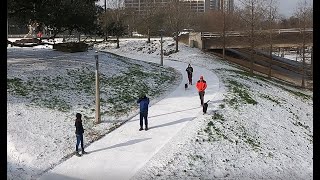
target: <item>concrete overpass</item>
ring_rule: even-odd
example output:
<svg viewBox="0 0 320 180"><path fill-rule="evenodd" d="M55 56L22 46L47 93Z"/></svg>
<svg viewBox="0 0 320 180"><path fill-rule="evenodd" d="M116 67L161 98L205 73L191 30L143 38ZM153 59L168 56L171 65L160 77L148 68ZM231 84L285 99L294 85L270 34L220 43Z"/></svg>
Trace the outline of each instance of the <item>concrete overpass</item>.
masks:
<svg viewBox="0 0 320 180"><path fill-rule="evenodd" d="M313 28L309 28L304 30L300 29L271 29L272 35L272 44L274 48L281 47L297 47L302 46L303 35L305 39L306 46L313 46ZM223 49L223 36L222 32L194 32L189 34L189 45L192 47L197 47L197 48L210 50L211 49ZM225 34L225 38L226 48L250 48L251 44L250 39L250 32L246 31L227 31ZM255 31L255 48L265 48L270 46L270 30L261 30L259 31Z"/></svg>

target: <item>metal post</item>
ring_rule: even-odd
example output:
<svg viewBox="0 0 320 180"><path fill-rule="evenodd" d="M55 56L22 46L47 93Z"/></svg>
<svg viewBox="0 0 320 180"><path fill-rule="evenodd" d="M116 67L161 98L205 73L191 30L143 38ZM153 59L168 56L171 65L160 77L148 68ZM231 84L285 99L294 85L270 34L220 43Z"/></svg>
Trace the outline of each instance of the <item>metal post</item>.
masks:
<svg viewBox="0 0 320 180"><path fill-rule="evenodd" d="M105 0L104 3L104 8L106 14L107 8L107 0Z"/></svg>
<svg viewBox="0 0 320 180"><path fill-rule="evenodd" d="M95 119L97 124L100 123L100 98L99 83L99 74L98 69L99 67L98 54L96 54L94 55L96 62L96 74L95 72L96 80L96 102L95 113L96 111L95 115ZM96 53L98 53L97 50Z"/></svg>
<svg viewBox="0 0 320 180"><path fill-rule="evenodd" d="M225 15L225 11L224 0L221 1L222 5L221 7L222 7L223 22L223 54L222 52L223 56L223 60L225 60L225 53L226 41L225 37L226 39L225 34L226 29L225 22L226 24Z"/></svg>
<svg viewBox="0 0 320 180"><path fill-rule="evenodd" d="M160 63L162 67L163 65L163 39L162 41L163 35L163 31L161 28L160 33L161 37L160 41L161 47L161 62Z"/></svg>
<svg viewBox="0 0 320 180"><path fill-rule="evenodd" d="M311 69L312 81L313 79L313 45L311 48Z"/></svg>

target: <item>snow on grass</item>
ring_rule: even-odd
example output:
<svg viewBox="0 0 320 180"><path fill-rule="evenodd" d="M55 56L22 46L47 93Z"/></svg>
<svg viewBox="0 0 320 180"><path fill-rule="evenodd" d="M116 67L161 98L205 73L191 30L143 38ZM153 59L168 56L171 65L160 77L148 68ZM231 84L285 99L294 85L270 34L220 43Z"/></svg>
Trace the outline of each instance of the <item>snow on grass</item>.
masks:
<svg viewBox="0 0 320 180"><path fill-rule="evenodd" d="M209 103L209 115L198 117L180 132L135 175L134 179L263 179L313 179L313 170L313 93L309 91L290 87L281 82L273 81L258 75L250 76L247 72L237 69L235 65L230 65L216 57L208 55L197 49L190 48L181 43L178 52L165 56L165 60L176 60L212 69L222 81L221 87L226 89L223 95L223 101ZM124 55L128 57L155 62L159 62L159 41L154 40L152 44L147 44L145 40L135 41L123 40L119 49L115 49L113 44L108 44L106 49L101 45L103 50ZM172 44L171 40L165 38L164 49L170 49Z"/></svg>
<svg viewBox="0 0 320 180"><path fill-rule="evenodd" d="M189 123L136 174L132 179L289 179L312 179L313 163L313 92L287 86L283 83L272 81L258 75L251 76L238 68L212 55L207 54L198 49L180 43L178 53L174 53L175 46L172 38L164 38L164 68L155 65L160 63L160 43L158 37L148 44L145 39L121 39L118 50L115 43L105 42L95 45L98 50L113 53L114 55L100 53L102 89L102 124L93 125L94 111L94 97L92 90L94 82L88 81L94 74L94 52L70 54L56 52L45 48L8 48L8 110L8 171L8 177L12 179L28 179L35 177L64 159L74 150L74 116L76 112L81 112L85 115L84 124L86 131L85 142L91 142L101 135L113 129L136 113L137 108L132 101L141 91L148 89L148 95L154 96L155 102L166 94L182 78L166 65L167 60L179 61L206 68L215 72L220 79L219 87L222 93L218 93L214 102L209 102L208 114L199 116ZM115 56L122 56L143 61L135 61ZM151 62L155 64L144 63Z"/></svg>
<svg viewBox="0 0 320 180"><path fill-rule="evenodd" d="M95 64L93 51L72 54L59 52L44 48L8 48L8 61L7 90L8 100L7 104L8 130L7 134L8 138L8 179L28 179L36 177L41 173L67 158L74 150L75 141L74 132L74 123L75 113L79 112L83 114L85 133L85 144L87 145L118 126L137 113L138 107L136 101L139 96L143 93L147 94L155 102L179 83L182 76L173 69L161 67L157 64L137 61L109 54L100 54L100 92L101 114L102 124L94 125L95 113Z"/></svg>

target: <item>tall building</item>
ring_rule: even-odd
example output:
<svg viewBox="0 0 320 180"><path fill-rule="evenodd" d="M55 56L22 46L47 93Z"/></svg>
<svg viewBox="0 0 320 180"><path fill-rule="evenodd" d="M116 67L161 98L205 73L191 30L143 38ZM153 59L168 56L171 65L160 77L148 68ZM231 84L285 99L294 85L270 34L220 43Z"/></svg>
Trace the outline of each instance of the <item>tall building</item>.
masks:
<svg viewBox="0 0 320 180"><path fill-rule="evenodd" d="M188 5L192 11L201 13L206 12L210 10L220 10L223 8L221 7L223 1L226 8L226 10L232 12L234 8L234 0L180 0L180 2L182 2ZM146 7L150 6L150 4L155 4L153 5L159 6L164 5L172 1L173 0L124 0L124 8L130 8L140 13L142 13L145 11Z"/></svg>
<svg viewBox="0 0 320 180"><path fill-rule="evenodd" d="M224 6L226 10L226 11L231 12L234 10L234 0L208 0L211 2L209 3L210 5L208 9L213 10L221 10L222 8L222 4L224 1Z"/></svg>
<svg viewBox="0 0 320 180"><path fill-rule="evenodd" d="M164 5L172 1L173 0L124 0L124 7L126 8L130 8L140 13L143 13L148 5L148 4L152 3L158 6ZM206 7L205 1L210 1L208 0L179 0L182 2L188 5L192 11L199 12L205 12Z"/></svg>

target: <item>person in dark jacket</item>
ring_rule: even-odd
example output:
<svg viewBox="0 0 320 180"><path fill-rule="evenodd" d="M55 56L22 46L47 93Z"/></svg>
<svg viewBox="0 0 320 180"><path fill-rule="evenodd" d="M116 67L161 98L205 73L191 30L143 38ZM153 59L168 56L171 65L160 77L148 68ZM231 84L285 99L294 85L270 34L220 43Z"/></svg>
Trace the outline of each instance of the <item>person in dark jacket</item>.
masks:
<svg viewBox="0 0 320 180"><path fill-rule="evenodd" d="M206 90L207 86L206 82L203 77L204 76L200 76L200 80L197 81L196 86L196 87L198 90L199 95L201 103L201 106L203 106L204 102L205 88Z"/></svg>
<svg viewBox="0 0 320 180"><path fill-rule="evenodd" d="M148 114L149 98L145 96L147 95L144 95L140 97L137 101L137 103L141 104L140 105L140 127L139 131L143 130L143 118L145 121L145 129L147 132L148 128Z"/></svg>
<svg viewBox="0 0 320 180"><path fill-rule="evenodd" d="M76 116L75 124L76 130L75 132L77 140L76 145L76 155L79 156L81 155L79 154L78 149L79 143L81 143L82 154L86 154L88 153L84 151L83 140L83 135L84 131L81 118L83 116L79 113L77 113Z"/></svg>
<svg viewBox="0 0 320 180"><path fill-rule="evenodd" d="M192 84L192 77L193 69L190 64L189 64L187 68L186 69L188 77L189 83L191 86Z"/></svg>

